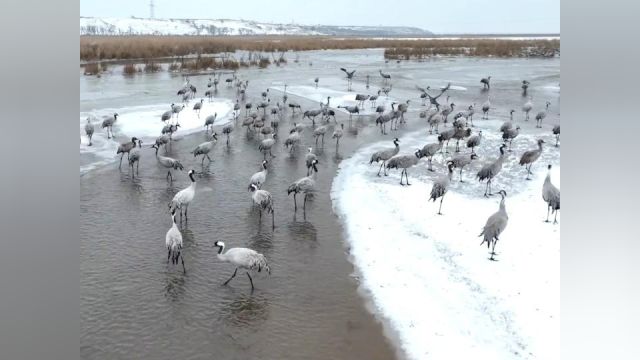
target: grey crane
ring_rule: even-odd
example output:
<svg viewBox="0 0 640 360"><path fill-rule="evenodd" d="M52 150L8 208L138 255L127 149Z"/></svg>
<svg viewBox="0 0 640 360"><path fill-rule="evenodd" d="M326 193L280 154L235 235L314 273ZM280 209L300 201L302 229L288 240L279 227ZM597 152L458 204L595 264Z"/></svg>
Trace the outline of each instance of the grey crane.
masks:
<svg viewBox="0 0 640 360"><path fill-rule="evenodd" d="M245 127L246 127L247 133L249 132L250 128L253 124L254 122L254 118L250 117L246 117L243 121L242 126Z"/></svg>
<svg viewBox="0 0 640 360"><path fill-rule="evenodd" d="M173 177L170 169L178 170L182 171L184 168L180 161L176 159L170 157L166 157L158 154L159 145L157 143L153 145L152 144L152 148L156 149L156 156L159 163L164 167L168 169L168 172L166 177L168 181L173 181Z"/></svg>
<svg viewBox="0 0 640 360"><path fill-rule="evenodd" d="M251 186L254 185L259 189L260 189L266 180L266 176L268 175L268 161L264 159L261 165L262 170L255 173L251 176L250 181L248 186L248 190L251 191Z"/></svg>
<svg viewBox="0 0 640 360"><path fill-rule="evenodd" d="M491 76L487 76L489 77L483 78L479 81L483 84L483 89L490 89L490 84Z"/></svg>
<svg viewBox="0 0 640 360"><path fill-rule="evenodd" d="M208 89L209 88L213 86L213 81L211 77L209 77L207 85Z"/></svg>
<svg viewBox="0 0 640 360"><path fill-rule="evenodd" d="M522 110L524 113L525 111L525 121L528 121L529 119L529 114L530 112L533 108L532 97L529 97L528 101L523 105Z"/></svg>
<svg viewBox="0 0 640 360"><path fill-rule="evenodd" d="M560 192L558 188L551 183L550 175L551 171L552 165L548 164L548 172L543 185L542 191L542 195L543 199L547 204L547 209L548 209L546 222L549 222L549 213L551 210L554 214L554 224L558 223L557 222L557 213L560 208Z"/></svg>
<svg viewBox="0 0 640 360"><path fill-rule="evenodd" d="M309 147L308 152L305 156L305 163L307 170L307 176L309 176L311 172L312 168L314 164L318 163L316 154L314 153L313 152L313 148Z"/></svg>
<svg viewBox="0 0 640 360"><path fill-rule="evenodd" d="M263 101L259 103L256 107L257 110L262 109L263 111L263 116L266 116L266 109L269 105L270 103L270 99L267 99L267 101Z"/></svg>
<svg viewBox="0 0 640 360"><path fill-rule="evenodd" d="M182 106L178 105L172 104L172 113L175 114L176 114L176 118L180 117L179 116L179 114L185 107L184 103Z"/></svg>
<svg viewBox="0 0 640 360"><path fill-rule="evenodd" d="M351 124L353 114L359 114L360 109L357 105L355 106L338 106L338 108L342 108L346 110L349 114L349 120Z"/></svg>
<svg viewBox="0 0 640 360"><path fill-rule="evenodd" d="M225 124L222 129L221 131L225 136L226 134L226 145L229 146L229 139L231 132L233 132L235 126L234 126L233 122L228 122L230 123Z"/></svg>
<svg viewBox="0 0 640 360"><path fill-rule="evenodd" d="M262 118L255 119L253 123L253 127L255 131L256 130L260 129L264 127L265 118L264 117L260 117Z"/></svg>
<svg viewBox="0 0 640 360"><path fill-rule="evenodd" d="M206 132L208 132L211 127L212 130L213 126L213 125L217 117L217 112L212 115L210 115L205 118L205 122L204 125L206 129Z"/></svg>
<svg viewBox="0 0 640 360"><path fill-rule="evenodd" d="M482 105L483 117L483 119L488 119L488 115L489 111L491 108L490 98L488 97L487 96L487 101Z"/></svg>
<svg viewBox="0 0 640 360"><path fill-rule="evenodd" d="M113 124L117 121L118 115L119 114L115 113L111 116L105 116L102 122L102 128L106 128L107 130L108 139L109 139L114 136L113 135L112 128Z"/></svg>
<svg viewBox="0 0 640 360"><path fill-rule="evenodd" d="M431 96L428 92L430 89L429 85L427 88L423 88L416 86L416 88L422 92L422 94L426 96L429 100L431 105L435 106L438 111L440 111L440 103L436 100L444 94L444 93L448 91L450 87L450 83L449 83L443 88L442 88L440 93L436 96Z"/></svg>
<svg viewBox="0 0 640 360"><path fill-rule="evenodd" d="M171 228L167 232L165 238L165 242L168 252L167 262L168 264L170 259L174 265L178 265L178 258L182 261L183 272L186 273L186 268L185 268L183 255L181 253L183 246L183 240L182 235L176 223L175 216L175 208L171 213L172 220L172 224Z"/></svg>
<svg viewBox="0 0 640 360"><path fill-rule="evenodd" d="M473 155L475 153L474 149L480 145L482 137L482 131L479 131L478 135L471 136L467 141L467 147L470 147Z"/></svg>
<svg viewBox="0 0 640 360"><path fill-rule="evenodd" d="M472 128L474 126L473 123L473 116L475 112L475 104L474 102L471 106L470 104L467 110L467 118L470 120Z"/></svg>
<svg viewBox="0 0 640 360"><path fill-rule="evenodd" d="M376 103L378 98L379 98L381 91L382 90L378 90L377 94L373 95L372 94L369 98L370 103L372 108L376 107ZM383 109L382 112L384 111Z"/></svg>
<svg viewBox="0 0 640 360"><path fill-rule="evenodd" d="M440 113L436 110L435 112L431 112L427 114L427 121L429 125L429 134L432 134L434 129L436 133L439 133L439 124L443 122L444 119L441 113Z"/></svg>
<svg viewBox="0 0 640 360"><path fill-rule="evenodd" d="M388 148L377 151L373 153L370 160L370 165L374 162L378 163L382 160L377 176L380 176L380 172L384 167L384 176L388 176L387 170L385 166L387 161L391 158L399 153L399 138L394 138L393 142L395 146L392 148Z"/></svg>
<svg viewBox="0 0 640 360"><path fill-rule="evenodd" d="M505 121L501 126L499 129L499 131L504 133L504 132L509 130L513 128L513 122L511 121Z"/></svg>
<svg viewBox="0 0 640 360"><path fill-rule="evenodd" d="M406 178L406 185L410 185L411 185L408 180L408 174L407 169L417 164L422 156L421 149L417 149L413 155L396 155L389 159L386 166L387 169L402 169L401 176L400 185L405 185L402 181L403 179L403 174Z"/></svg>
<svg viewBox="0 0 640 360"><path fill-rule="evenodd" d="M304 129L303 125L298 123L294 122L293 127L290 131L290 133L294 132L295 131L301 133L305 130Z"/></svg>
<svg viewBox="0 0 640 360"><path fill-rule="evenodd" d="M555 136L556 136L556 140L555 147L559 147L558 146L560 135L560 125L555 125L552 131Z"/></svg>
<svg viewBox="0 0 640 360"><path fill-rule="evenodd" d="M277 118L270 121L270 125L273 129L274 134L278 132L279 126L279 120Z"/></svg>
<svg viewBox="0 0 640 360"><path fill-rule="evenodd" d="M315 139L316 147L318 142L319 137L322 137L322 144L324 144L324 139L325 135L328 130L327 124L322 126L320 126L314 129L313 134L313 135Z"/></svg>
<svg viewBox="0 0 640 360"><path fill-rule="evenodd" d="M538 112L538 114L536 116L536 127L538 128L542 128L542 121L546 118L549 107L551 103L548 101L547 100L545 110Z"/></svg>
<svg viewBox="0 0 640 360"><path fill-rule="evenodd" d="M339 147L339 143L340 139L343 135L344 131L344 125L342 122L339 129L335 129L332 135L332 138L336 139L336 151L337 151Z"/></svg>
<svg viewBox="0 0 640 360"><path fill-rule="evenodd" d="M508 217L505 206L506 191L501 190L497 193L502 196L498 211L490 216L480 234L479 237L483 237L483 240L480 245L483 245L486 241L488 249L492 245L490 260L495 261L494 256L496 255L495 251L495 247L500 235L506 227L508 222Z"/></svg>
<svg viewBox="0 0 640 360"><path fill-rule="evenodd" d="M217 135L215 131L213 131L210 136L211 141L204 142L200 144L192 151L191 152L194 156L194 158L200 155L202 155L202 159L201 163L204 164L204 158L206 157L210 163L212 161L210 157L209 158L209 153L213 147L213 146L217 141Z"/></svg>
<svg viewBox="0 0 640 360"><path fill-rule="evenodd" d="M94 126L91 122L90 118L89 117L86 119L86 123L84 128L85 130L85 132L89 140L89 146L92 146L92 138L94 131Z"/></svg>
<svg viewBox="0 0 640 360"><path fill-rule="evenodd" d="M499 149L500 155L496 160L483 166L477 174L477 178L481 181L487 181L487 184L484 195L486 197L492 195L491 190L491 182L498 174L502 170L502 165L505 159L505 154L504 149L506 146L506 144L502 144Z"/></svg>
<svg viewBox="0 0 640 360"><path fill-rule="evenodd" d="M523 91L522 94L522 96L526 96L528 91L528 88L530 84L529 81L525 80L522 81L522 85L521 87Z"/></svg>
<svg viewBox="0 0 640 360"><path fill-rule="evenodd" d="M297 211L297 204L296 195L299 193L304 193L303 211L306 211L306 204L308 196L312 194L315 190L315 185L317 173L318 171L317 167L318 159L312 161L312 168L313 170L310 175L299 179L290 185L287 190L287 195L294 194L294 211Z"/></svg>
<svg viewBox="0 0 640 360"><path fill-rule="evenodd" d="M396 112L391 112L384 114L382 114L376 118L376 123L377 127L379 124L382 135L383 134L384 135L388 134L386 132L386 123L389 122L394 119L395 113Z"/></svg>
<svg viewBox="0 0 640 360"><path fill-rule="evenodd" d="M404 103L402 103L398 104L398 109L400 116L400 120L403 124L405 122L404 115L407 112L410 101L411 100L408 100Z"/></svg>
<svg viewBox="0 0 640 360"><path fill-rule="evenodd" d="M389 93L392 89L392 85L391 85L387 87L382 87L381 90L385 95L385 97L388 97Z"/></svg>
<svg viewBox="0 0 640 360"><path fill-rule="evenodd" d="M440 177L434 181L430 195L429 201L430 200L436 201L436 199L440 198L440 204L439 209L437 214L442 215L441 210L443 200L446 193L448 189L450 181L452 177L453 171L453 167L454 165L452 161L447 161L448 174Z"/></svg>
<svg viewBox="0 0 640 360"><path fill-rule="evenodd" d="M455 152L460 152L459 142L464 139L471 136L471 129L469 128L458 127L453 129L455 129L454 135L453 133L453 138L456 139L456 147Z"/></svg>
<svg viewBox="0 0 640 360"><path fill-rule="evenodd" d="M191 183L188 187L181 190L176 194L168 205L171 212L173 212L177 209L180 209L180 219L182 222L182 214L184 211L185 220L188 221L188 208L189 204L193 201L195 194L196 182L193 176L195 172L192 168L188 173Z"/></svg>
<svg viewBox="0 0 640 360"><path fill-rule="evenodd" d="M121 154L119 169L121 166L122 159L125 153L127 154L129 160L130 156L130 151L134 148L136 147L138 139L136 137L132 137L130 142L128 142L122 143L118 146L116 155Z"/></svg>
<svg viewBox="0 0 640 360"><path fill-rule="evenodd" d="M441 150L443 146L444 140L440 134L438 137L438 142L436 143L430 143L425 145L421 150L421 155L428 158L428 170L430 171L434 171L432 167L432 162L433 156L435 156Z"/></svg>
<svg viewBox="0 0 640 360"><path fill-rule="evenodd" d="M316 90L318 87L319 79L317 76L314 80Z"/></svg>
<svg viewBox="0 0 640 360"><path fill-rule="evenodd" d="M261 93L263 100L266 100L268 96L269 92L269 88L267 88L266 91L262 92L262 95Z"/></svg>
<svg viewBox="0 0 640 360"><path fill-rule="evenodd" d="M288 148L291 153L300 141L300 131L296 130L291 132L290 133L284 143L284 146Z"/></svg>
<svg viewBox="0 0 640 360"><path fill-rule="evenodd" d="M380 69L379 71L380 75L383 79L383 81L386 85L388 83L391 78L391 75L389 74L383 73Z"/></svg>
<svg viewBox="0 0 640 360"><path fill-rule="evenodd" d="M275 138L276 136L276 135L273 128L265 123L265 124L260 131L261 134L266 138L267 136L272 134Z"/></svg>
<svg viewBox="0 0 640 360"><path fill-rule="evenodd" d="M161 132L162 135L168 134L170 139L172 139L172 134L176 132L181 125L179 124L168 124L164 126Z"/></svg>
<svg viewBox="0 0 640 360"><path fill-rule="evenodd" d="M193 110L196 111L198 117L199 119L200 112L202 108L204 100L202 98L200 102L196 102L193 107Z"/></svg>
<svg viewBox="0 0 640 360"><path fill-rule="evenodd" d="M217 256L219 260L233 264L236 268L232 276L228 280L223 283L223 285L227 285L236 275L238 269L245 269L251 284L252 292L254 289L254 285L251 277L248 271L256 271L261 272L263 268L269 275L271 271L266 259L265 256L251 249L245 248L233 248L228 250L223 254L225 247L225 243L222 241L216 241L214 245L218 248Z"/></svg>
<svg viewBox="0 0 640 360"><path fill-rule="evenodd" d="M350 72L348 71L344 68L340 68L340 70L344 72L346 74L348 89L348 91L351 91L352 82L354 75L356 71L355 69Z"/></svg>
<svg viewBox="0 0 640 360"><path fill-rule="evenodd" d="M267 138L263 139L260 143L258 147L259 151L263 153L264 160L266 157L267 151L271 157L271 158L276 157L272 154L271 150L276 141L273 134L271 133L270 133Z"/></svg>
<svg viewBox="0 0 640 360"><path fill-rule="evenodd" d="M510 111L510 121L513 121L513 115L515 111L516 110L512 109Z"/></svg>
<svg viewBox="0 0 640 360"><path fill-rule="evenodd" d="M442 111L441 113L443 117L443 123L446 124L448 119L448 116L454 111L455 103L451 103L449 107L445 107Z"/></svg>
<svg viewBox="0 0 640 360"><path fill-rule="evenodd" d="M165 111L161 116L161 121L164 122L165 122L171 119L172 117L173 111L171 110L167 110L169 111ZM173 107L173 104L172 105Z"/></svg>
<svg viewBox="0 0 640 360"><path fill-rule="evenodd" d="M292 112L292 114L290 115L294 116L295 112L296 109L300 110L301 106L297 103L291 102L290 101L288 105Z"/></svg>
<svg viewBox="0 0 640 360"><path fill-rule="evenodd" d="M313 121L312 122L313 126L315 126L315 118L319 115L323 113L323 109L315 109L313 110L308 110L303 113L303 120L304 118L308 118Z"/></svg>
<svg viewBox="0 0 640 360"><path fill-rule="evenodd" d="M363 109L365 105L364 102L370 98L370 95L358 94L356 94L355 99L355 100L357 103L357 105L362 107Z"/></svg>
<svg viewBox="0 0 640 360"><path fill-rule="evenodd" d="M442 154L446 153L444 152L449 153L448 148L449 142L453 137L456 132L456 128L452 128L441 132L440 133L439 138L443 139L442 140L447 142L443 149L441 149Z"/></svg>
<svg viewBox="0 0 640 360"><path fill-rule="evenodd" d="M140 153L140 149L142 146L142 141L138 139L138 147L131 150L128 158L129 162L129 166L131 167L132 171L132 176L134 176L133 173L133 168L135 163L136 167L136 173L139 173L139 167Z"/></svg>
<svg viewBox="0 0 640 360"><path fill-rule="evenodd" d="M247 102L246 104L245 102L245 116L247 116L249 112L249 110L251 110L253 106L251 102Z"/></svg>
<svg viewBox="0 0 640 360"><path fill-rule="evenodd" d="M520 126L516 126L516 128L514 129L508 129L503 132L502 138L505 143L509 140L509 147L508 151L511 152L512 150L511 148L512 142L519 134L520 130Z"/></svg>
<svg viewBox="0 0 640 360"><path fill-rule="evenodd" d="M538 149L530 150L524 152L520 159L519 164L526 167L527 171L527 180L531 180L529 175L534 174L531 172L531 168L534 162L538 160L542 152L543 147L542 144L545 143L543 139L537 139Z"/></svg>
<svg viewBox="0 0 640 360"><path fill-rule="evenodd" d="M459 155L455 157L451 160L453 164L453 167L456 168L460 169L459 175L460 177L460 182L464 182L462 175L463 168L468 165L474 160L478 159L478 157L475 153L471 153L470 155L465 154L463 155Z"/></svg>
<svg viewBox="0 0 640 360"><path fill-rule="evenodd" d="M250 188L252 192L252 199L254 206L258 207L260 215L260 222L262 218L262 212L266 211L272 215L272 229L276 228L275 227L274 214L273 202L273 198L270 192L260 189L255 185L251 183Z"/></svg>
<svg viewBox="0 0 640 360"><path fill-rule="evenodd" d="M168 134L164 134L159 136L155 139L155 144L153 144L157 147L156 152L156 154L160 146L164 146L166 152L166 146L170 141L171 139L169 135Z"/></svg>

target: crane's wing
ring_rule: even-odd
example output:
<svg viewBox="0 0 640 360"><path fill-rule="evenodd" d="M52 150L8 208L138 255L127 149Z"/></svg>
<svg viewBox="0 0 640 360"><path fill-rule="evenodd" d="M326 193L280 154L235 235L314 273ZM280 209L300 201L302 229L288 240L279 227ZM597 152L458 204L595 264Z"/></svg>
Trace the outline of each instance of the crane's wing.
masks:
<svg viewBox="0 0 640 360"><path fill-rule="evenodd" d="M348 74L348 71L344 68L340 68L340 70Z"/></svg>
<svg viewBox="0 0 640 360"><path fill-rule="evenodd" d="M420 91L424 93L426 93L426 89L416 85L416 88Z"/></svg>

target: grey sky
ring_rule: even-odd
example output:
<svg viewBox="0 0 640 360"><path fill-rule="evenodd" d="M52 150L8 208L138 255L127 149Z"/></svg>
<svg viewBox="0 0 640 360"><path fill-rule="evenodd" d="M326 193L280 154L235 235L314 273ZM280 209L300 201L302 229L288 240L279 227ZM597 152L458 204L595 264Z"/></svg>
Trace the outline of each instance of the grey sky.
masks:
<svg viewBox="0 0 640 360"><path fill-rule="evenodd" d="M560 0L397 0L393 1L373 0L230 0L155 0L155 18L220 18L253 20L265 22L336 25L390 25L415 26L438 33L560 33ZM149 0L80 0L80 16L121 17L149 17Z"/></svg>

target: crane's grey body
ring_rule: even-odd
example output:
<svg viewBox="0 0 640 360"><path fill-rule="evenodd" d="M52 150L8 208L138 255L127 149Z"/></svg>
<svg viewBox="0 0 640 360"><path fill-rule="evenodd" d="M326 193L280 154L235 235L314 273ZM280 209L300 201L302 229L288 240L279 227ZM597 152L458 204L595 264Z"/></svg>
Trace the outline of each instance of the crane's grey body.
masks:
<svg viewBox="0 0 640 360"><path fill-rule="evenodd" d="M194 158L200 155L202 155L202 163L203 165L204 161L205 156L209 161L210 162L212 161L210 157L209 158L209 153L217 141L217 136L216 132L212 132L210 141L204 142L200 144L191 152L194 156Z"/></svg>
<svg viewBox="0 0 640 360"><path fill-rule="evenodd" d="M499 148L500 152L500 156L494 162L487 164L481 168L477 174L477 178L481 181L487 181L487 186L485 190L484 197L491 195L491 182L498 174L502 170L502 165L505 159L504 147L507 146L504 144Z"/></svg>
<svg viewBox="0 0 640 360"><path fill-rule="evenodd" d="M522 110L524 113L525 111L525 121L528 121L529 119L529 114L533 107L532 98L530 97L528 101L523 105Z"/></svg>
<svg viewBox="0 0 640 360"><path fill-rule="evenodd" d="M484 119L488 119L488 114L491 107L490 99L488 98L486 102L482 104L483 118Z"/></svg>
<svg viewBox="0 0 640 360"><path fill-rule="evenodd" d="M266 176L268 175L268 168L267 170L268 161L264 160L263 161L261 165L262 166L262 170L253 174L250 179L249 186L248 184L248 189L251 190L252 185L254 185L259 189L260 189L266 180Z"/></svg>
<svg viewBox="0 0 640 360"><path fill-rule="evenodd" d="M411 185L408 180L408 176L407 169L417 164L422 156L421 150L418 149L414 154L410 155L409 154L403 155L398 155L394 156L387 161L386 169L402 169L401 176L400 184L405 185L402 181L403 179L403 174L406 178L406 185L410 185Z"/></svg>
<svg viewBox="0 0 640 360"><path fill-rule="evenodd" d="M471 136L467 141L467 147L469 147L472 149L472 153L475 153L475 147L477 147L480 145L482 138L482 131L479 131L478 135Z"/></svg>
<svg viewBox="0 0 640 360"><path fill-rule="evenodd" d="M384 176L388 176L387 170L385 166L387 161L399 153L399 138L393 139L394 147L380 150L373 153L370 160L370 165L374 162L378 163L378 162L382 161L377 176L380 176L380 172L384 167Z"/></svg>
<svg viewBox="0 0 640 360"><path fill-rule="evenodd" d="M202 108L203 104L203 100L202 98L200 102L196 102L193 107L193 110L196 111L198 117L199 119L200 112Z"/></svg>
<svg viewBox="0 0 640 360"><path fill-rule="evenodd" d="M276 157L272 154L271 150L276 141L273 136L273 134L269 134L267 138L262 140L258 148L263 154L264 159L266 159L266 157L267 151L271 157Z"/></svg>
<svg viewBox="0 0 640 360"><path fill-rule="evenodd" d="M222 129L222 133L226 135L226 141L227 147L229 144L229 137L231 133L232 132L233 132L235 126L234 126L233 122L228 122L230 123L225 124Z"/></svg>
<svg viewBox="0 0 640 360"><path fill-rule="evenodd" d="M484 244L486 241L488 249L493 244L490 260L495 261L494 257L495 253L495 247L500 235L506 227L508 222L508 216L506 212L505 203L506 192L500 189L499 193L502 197L498 211L489 217L479 237L483 237L483 240L480 245Z"/></svg>
<svg viewBox="0 0 640 360"><path fill-rule="evenodd" d="M260 272L264 269L269 275L271 271L265 256L251 249L245 248L232 248L223 253L225 247L225 243L221 241L216 241L215 246L219 248L217 256L219 260L233 264L236 268L232 276L228 280L223 283L223 285L227 285L236 275L238 269L245 269L248 277L250 281L252 290L254 290L254 285L251 277L249 271L256 271Z"/></svg>
<svg viewBox="0 0 640 360"><path fill-rule="evenodd" d="M340 70L344 72L346 74L348 91L351 91L351 87L353 78L356 71L357 70L353 70L350 72L348 71L344 68L340 68Z"/></svg>
<svg viewBox="0 0 640 360"><path fill-rule="evenodd" d="M209 128L212 128L215 121L217 117L217 113L214 113L214 115L210 115L205 118L205 121L204 126L205 126L207 133L209 130Z"/></svg>
<svg viewBox="0 0 640 360"><path fill-rule="evenodd" d="M316 109L312 110L308 110L303 113L303 120L304 118L308 118L311 120L312 120L313 125L315 126L315 118L319 115L323 113L323 109Z"/></svg>
<svg viewBox="0 0 640 360"><path fill-rule="evenodd" d="M462 172L464 167L469 165L472 161L478 158L476 154L473 153L469 155L467 154L455 156L451 161L452 163L454 168L456 168L460 169L460 182L465 182L463 181Z"/></svg>
<svg viewBox="0 0 640 360"><path fill-rule="evenodd" d="M439 135L438 138L438 143L433 143L427 144L421 149L421 153L423 157L427 157L428 159L428 170L430 171L434 171L432 167L432 162L433 156L434 156L442 149L443 145L443 139L441 135Z"/></svg>
<svg viewBox="0 0 640 360"><path fill-rule="evenodd" d="M333 133L332 136L332 138L336 139L336 151L339 147L339 142L344 132L344 125L342 122L340 125L340 128L336 128Z"/></svg>
<svg viewBox="0 0 640 360"><path fill-rule="evenodd" d="M325 135L328 130L327 126L325 125L317 127L313 132L313 135L315 139L316 147L317 145L319 136L320 137L322 137L322 144L324 144L324 139Z"/></svg>
<svg viewBox="0 0 640 360"><path fill-rule="evenodd" d="M89 146L92 146L92 138L94 131L94 126L91 122L90 118L88 118L86 119L87 123L85 125L85 132L89 140Z"/></svg>
<svg viewBox="0 0 640 360"><path fill-rule="evenodd" d="M128 159L129 161L129 166L131 167L132 171L132 177L135 177L133 171L134 163L136 166L136 173L139 173L139 161L141 156L140 151L140 150L142 146L142 141L138 139L138 146L130 151Z"/></svg>
<svg viewBox="0 0 640 360"><path fill-rule="evenodd" d="M500 132L504 132L513 128L513 122L511 121L505 121L501 126L499 129Z"/></svg>
<svg viewBox="0 0 640 360"><path fill-rule="evenodd" d="M539 112L536 116L536 126L537 128L541 128L542 126L542 121L546 118L549 106L550 106L550 102L547 101L546 104L545 110Z"/></svg>
<svg viewBox="0 0 640 360"><path fill-rule="evenodd" d="M303 211L306 211L306 204L308 196L314 193L315 189L315 180L318 171L317 166L318 161L316 160L312 161L312 166L313 170L310 175L299 179L290 185L287 190L287 195L294 194L294 208L297 212L297 204L296 195L299 193L304 193Z"/></svg>
<svg viewBox="0 0 640 360"><path fill-rule="evenodd" d="M427 121L430 127L429 130L429 134L432 134L434 129L436 133L439 133L439 124L444 122L444 118L441 113L440 113L436 110L435 112L431 112L427 114Z"/></svg>
<svg viewBox="0 0 640 360"><path fill-rule="evenodd" d="M434 202L439 198L441 199L439 209L437 214L442 215L441 210L443 200L446 193L448 189L450 181L452 177L453 171L453 167L454 165L452 161L447 162L448 173L445 175L443 175L434 181L430 195L429 200L433 200Z"/></svg>
<svg viewBox="0 0 640 360"><path fill-rule="evenodd" d="M455 128L451 128L442 132L440 132L439 138L440 138L444 141L446 141L446 145L444 147L441 151L444 153L444 152L449 153L448 148L449 142L453 137L455 134L456 130Z"/></svg>
<svg viewBox="0 0 640 360"><path fill-rule="evenodd" d="M545 141L539 138L537 142L538 144L538 148L533 150L529 150L523 153L520 159L519 164L526 167L527 171L527 180L531 180L530 179L529 175L532 175L531 168L534 162L538 160L542 152L542 145Z"/></svg>
<svg viewBox="0 0 640 360"><path fill-rule="evenodd" d="M547 204L548 211L547 214L547 218L544 222L549 222L549 213L551 210L554 214L554 224L558 223L557 222L557 213L560 208L560 192L558 188L551 183L550 175L551 169L551 165L548 165L548 173L545 179L542 190L542 195L543 199Z"/></svg>
<svg viewBox="0 0 640 360"><path fill-rule="evenodd" d="M305 163L307 170L307 176L309 176L313 167L313 165L317 163L317 157L312 148L308 148L308 152L305 156Z"/></svg>
<svg viewBox="0 0 640 360"><path fill-rule="evenodd" d="M456 127L453 136L454 139L456 139L456 147L455 152L459 152L460 151L459 142L462 140L471 136L471 129L469 128L460 127Z"/></svg>
<svg viewBox="0 0 640 360"><path fill-rule="evenodd" d="M560 136L560 125L555 125L552 130L553 133L556 137L556 141L555 146L556 147L560 146L558 145Z"/></svg>
<svg viewBox="0 0 640 360"><path fill-rule="evenodd" d="M260 215L260 221L262 218L262 211L266 211L272 215L272 229L276 228L275 227L274 213L273 204L273 198L270 192L260 189L255 185L251 184L250 187L251 191L253 192L252 197L253 204L259 209Z"/></svg>
<svg viewBox="0 0 640 360"><path fill-rule="evenodd" d="M167 264L171 260L174 265L178 265L178 259L181 259L182 261L183 272L186 273L186 269L184 263L184 259L181 253L183 246L183 239L180 231L176 223L175 218L175 210L172 213L172 226L167 232L165 238L165 243L168 251Z"/></svg>
<svg viewBox="0 0 640 360"><path fill-rule="evenodd" d="M108 140L109 139L113 137L112 127L117 120L119 114L115 113L111 116L105 116L103 119L101 126L102 128L106 128L108 136Z"/></svg>
<svg viewBox="0 0 640 360"><path fill-rule="evenodd" d="M483 84L483 89L490 89L490 84L491 76L486 77L488 78L483 78L479 81Z"/></svg>
<svg viewBox="0 0 640 360"><path fill-rule="evenodd" d="M285 141L284 145L288 148L291 153L294 149L300 141L300 131L296 130L290 133Z"/></svg>
<svg viewBox="0 0 640 360"><path fill-rule="evenodd" d="M186 188L181 190L177 193L175 195L169 204L169 208L172 213L177 209L180 209L180 219L182 222L182 215L184 211L185 220L188 220L188 216L187 213L189 204L193 201L195 194L196 182L193 176L195 172L194 170L191 170L187 173L192 183Z"/></svg>
<svg viewBox="0 0 640 360"><path fill-rule="evenodd" d="M180 161L176 159L170 157L166 157L158 154L159 145L156 143L151 147L156 149L156 156L159 163L164 167L168 169L168 172L166 178L170 181L174 181L171 173L171 169L178 170L183 170L184 168Z"/></svg>
<svg viewBox="0 0 640 360"><path fill-rule="evenodd" d="M134 148L136 147L138 140L136 137L132 137L131 142L121 143L118 147L116 155L121 154L120 162L120 166L118 167L122 167L121 166L122 159L125 153L127 154L129 160L130 158L130 151Z"/></svg>
<svg viewBox="0 0 640 360"><path fill-rule="evenodd" d="M161 116L161 121L164 122L165 122L171 119L173 114L172 110L167 110L169 111L165 111Z"/></svg>
<svg viewBox="0 0 640 360"><path fill-rule="evenodd" d="M508 151L511 152L512 141L519 135L520 130L520 126L516 126L516 128L514 129L508 129L504 131L503 132L502 138L505 143L509 140L509 147Z"/></svg>

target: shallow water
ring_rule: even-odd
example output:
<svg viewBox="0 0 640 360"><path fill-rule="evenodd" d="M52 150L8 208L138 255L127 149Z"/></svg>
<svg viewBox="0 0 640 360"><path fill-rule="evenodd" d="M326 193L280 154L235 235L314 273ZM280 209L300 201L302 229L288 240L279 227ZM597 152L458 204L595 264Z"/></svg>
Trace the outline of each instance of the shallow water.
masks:
<svg viewBox="0 0 640 360"><path fill-rule="evenodd" d="M398 356L381 325L366 309L366 297L358 293L358 282L344 246L342 226L333 212L329 192L338 163L362 145L385 138L368 117L354 117L352 131L346 115L337 111L338 121L345 123L345 134L337 151L328 131L323 149L315 149L320 161L316 196L307 205L306 218L300 208L296 216L285 188L293 181L305 175L304 156L307 147L315 145L310 128L304 132L299 148L290 156L282 144L293 121L310 126L311 122L286 114L280 122L279 138L264 189L272 192L275 202L276 229L272 232L268 216L259 225L257 212L251 210L251 199L246 187L249 177L259 169L262 156L257 150L260 135L248 136L239 121L228 148L222 135L211 154L213 162L203 166L188 153L206 138L203 131L183 136L178 132L168 154L197 171L198 190L189 211L189 222L182 227L187 274L165 262L164 236L171 224L166 205L175 193L189 184L185 172L174 172L175 181L170 186L165 179L166 170L157 165L153 150L147 147L153 139L145 136L139 175L133 179L125 161L120 171L115 156L116 143L107 139L97 125L93 149L81 144L81 266L82 322L81 353L83 358L225 358L386 359ZM455 103L484 102L485 95L478 91L479 77L493 74L492 103L499 109L492 119L506 118L506 106L518 110L525 100L518 95L519 83L525 77L533 83L530 92L538 106L544 103L543 97L552 95L559 80L559 60L440 59L426 62L384 63L381 50L325 51L302 53L297 64L290 55L288 66L241 70L239 76L250 81L248 100L257 103L265 88L286 84L313 86L313 78L320 76L320 87L342 92L347 88L339 67L358 68L353 90L364 93L364 72L371 73L371 94L381 85L378 69L392 74L393 90L388 97L402 101L412 99L407 118L399 133L425 127L416 115L422 108L414 85L437 87L451 81L470 90L451 92ZM179 101L175 94L184 81L180 76L164 73L123 77L115 66L112 74L100 78L80 76L82 126L85 114L114 111L136 117L135 108ZM254 275L255 290L252 294L248 280L241 272L228 286L220 286L233 272L233 266L217 261L214 241L223 239L229 247L250 247L264 254L272 267L272 276ZM217 98L235 102L235 90L225 88L223 75ZM544 130L559 119L559 101L553 102ZM191 80L203 96L208 76L192 76ZM290 95L304 109L317 108L317 102ZM116 140L121 141L135 135L115 126ZM281 93L271 90L272 103L280 99ZM157 134L162 128L158 109Z"/></svg>

